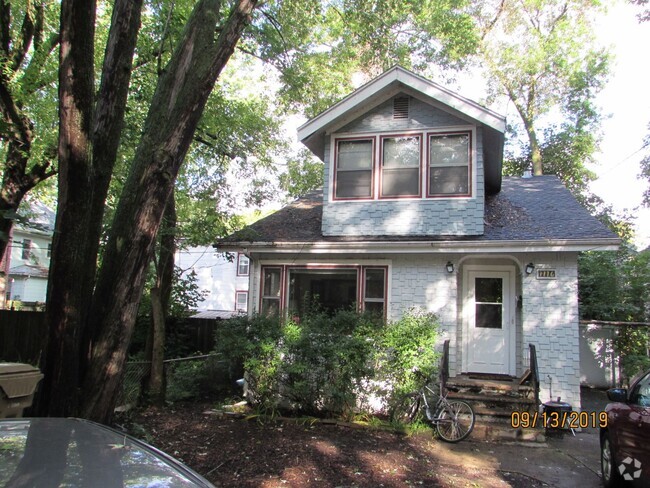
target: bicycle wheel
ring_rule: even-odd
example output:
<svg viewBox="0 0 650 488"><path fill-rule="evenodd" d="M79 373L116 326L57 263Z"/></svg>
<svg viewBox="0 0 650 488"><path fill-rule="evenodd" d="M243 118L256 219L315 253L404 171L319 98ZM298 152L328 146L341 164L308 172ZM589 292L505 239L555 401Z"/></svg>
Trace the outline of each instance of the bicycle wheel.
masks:
<svg viewBox="0 0 650 488"><path fill-rule="evenodd" d="M419 408L420 398L418 393L413 393L404 397L392 410L390 416L391 422L406 423L413 421L417 414Z"/></svg>
<svg viewBox="0 0 650 488"><path fill-rule="evenodd" d="M447 442L453 443L458 442L466 438L473 430L475 419L474 413L470 405L463 401L455 400L451 400L445 402L438 414L438 418L436 422L436 429L441 439Z"/></svg>

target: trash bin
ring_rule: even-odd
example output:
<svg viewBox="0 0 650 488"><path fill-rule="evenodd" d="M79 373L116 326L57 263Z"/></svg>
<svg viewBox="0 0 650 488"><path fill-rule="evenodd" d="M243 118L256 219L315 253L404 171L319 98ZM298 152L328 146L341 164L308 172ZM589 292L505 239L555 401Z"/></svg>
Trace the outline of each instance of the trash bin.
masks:
<svg viewBox="0 0 650 488"><path fill-rule="evenodd" d="M43 376L39 369L28 364L18 363L0 363L0 418L21 417L24 409L31 406L36 388Z"/></svg>

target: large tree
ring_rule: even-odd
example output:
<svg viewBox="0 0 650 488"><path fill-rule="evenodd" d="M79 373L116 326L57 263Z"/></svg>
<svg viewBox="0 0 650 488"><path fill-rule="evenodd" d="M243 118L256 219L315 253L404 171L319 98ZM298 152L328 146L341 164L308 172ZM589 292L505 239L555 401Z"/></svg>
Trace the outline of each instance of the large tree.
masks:
<svg viewBox="0 0 650 488"><path fill-rule="evenodd" d="M563 137L579 137L584 148L585 139L591 138L592 153L597 133L599 115L594 103L594 96L603 85L607 76L609 55L605 49L598 48L595 41L593 18L600 10L600 2L593 0L569 0L562 2L546 0L501 0L497 2L481 2L477 8L476 17L481 33L479 58L488 75L488 85L491 97L505 96L510 100L521 120L529 147L533 173L538 176L544 173L542 147L544 118L563 117Z"/></svg>
<svg viewBox="0 0 650 488"><path fill-rule="evenodd" d="M231 56L256 4L256 0L240 0L231 5L214 0L200 0L194 8L159 79L113 220L95 285L95 267L101 229L101 216L116 158L142 5L134 0L117 0L114 5L109 37L104 58L100 90L95 100L93 68L95 15L96 6L84 0L66 0L61 5L59 180L59 204L48 293L48 319L49 333L41 407L43 412L52 415L78 415L102 421L111 417L149 261L166 204L208 98L219 75Z"/></svg>

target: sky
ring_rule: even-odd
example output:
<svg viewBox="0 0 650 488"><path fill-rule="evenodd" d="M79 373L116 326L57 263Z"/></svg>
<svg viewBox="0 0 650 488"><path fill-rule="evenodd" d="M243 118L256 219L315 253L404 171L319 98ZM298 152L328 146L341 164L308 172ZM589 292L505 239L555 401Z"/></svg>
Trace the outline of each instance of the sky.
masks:
<svg viewBox="0 0 650 488"><path fill-rule="evenodd" d="M597 155L598 165L591 167L600 177L592 185L592 191L620 211L628 209L636 215L637 248L642 249L650 245L650 209L646 208L635 210L640 205L643 191L649 184L647 180L639 180L640 162L644 155L650 154L650 147L641 150L645 136L650 135L650 93L648 89L650 77L650 66L647 50L650 45L650 22L639 23L636 17L639 8L622 2L611 9L598 28L601 41L611 45L615 57L610 81L597 98L605 116L609 115L603 122L604 137L601 146L601 152Z"/></svg>

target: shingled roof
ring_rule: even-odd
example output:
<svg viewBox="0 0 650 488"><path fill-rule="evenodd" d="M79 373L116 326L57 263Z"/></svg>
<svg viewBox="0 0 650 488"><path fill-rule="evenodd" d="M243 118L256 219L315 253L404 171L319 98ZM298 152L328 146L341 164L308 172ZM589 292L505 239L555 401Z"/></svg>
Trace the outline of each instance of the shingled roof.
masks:
<svg viewBox="0 0 650 488"><path fill-rule="evenodd" d="M360 242L441 241L490 242L507 241L565 241L606 240L615 245L618 237L591 215L580 205L556 176L539 176L532 178L504 178L501 193L486 198L486 206L484 234L480 236L357 236L351 237L323 236L321 230L323 199L322 190L316 190L293 202L280 210L217 242L218 247L260 243L275 244L288 243L343 242Z"/></svg>

